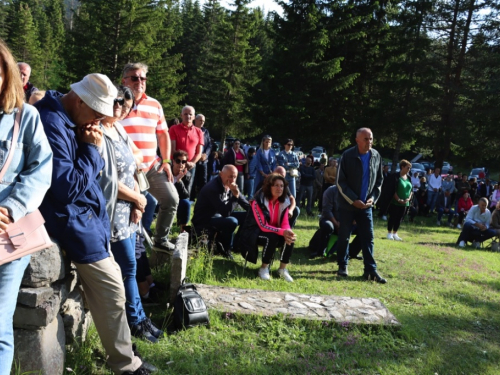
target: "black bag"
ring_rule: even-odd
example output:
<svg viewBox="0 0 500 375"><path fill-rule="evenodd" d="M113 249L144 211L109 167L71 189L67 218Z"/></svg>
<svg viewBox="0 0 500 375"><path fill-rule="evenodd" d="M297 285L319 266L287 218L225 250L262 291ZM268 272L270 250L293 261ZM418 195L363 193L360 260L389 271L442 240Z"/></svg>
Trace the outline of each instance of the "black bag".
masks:
<svg viewBox="0 0 500 375"><path fill-rule="evenodd" d="M185 283L185 279L179 288L174 303L174 322L177 329L188 328L200 325L209 325L209 317L206 305L203 299L197 291L195 285L190 283Z"/></svg>

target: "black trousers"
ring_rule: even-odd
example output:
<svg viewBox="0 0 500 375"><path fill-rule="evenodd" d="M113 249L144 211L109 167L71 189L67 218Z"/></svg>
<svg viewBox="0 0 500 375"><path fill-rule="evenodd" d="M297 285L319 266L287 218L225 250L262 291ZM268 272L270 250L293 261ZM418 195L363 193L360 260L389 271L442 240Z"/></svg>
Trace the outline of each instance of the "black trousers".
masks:
<svg viewBox="0 0 500 375"><path fill-rule="evenodd" d="M282 249L280 255L280 262L287 264L289 263L293 250L294 244L290 245L285 244L284 237L272 232L261 232L259 233L258 244L264 246L263 250L262 259L263 264L270 264L274 256L275 250L279 247Z"/></svg>
<svg viewBox="0 0 500 375"><path fill-rule="evenodd" d="M391 203L389 206L388 211L389 216L388 221L388 232L392 231L397 232L404 217L406 210L407 206L399 206Z"/></svg>

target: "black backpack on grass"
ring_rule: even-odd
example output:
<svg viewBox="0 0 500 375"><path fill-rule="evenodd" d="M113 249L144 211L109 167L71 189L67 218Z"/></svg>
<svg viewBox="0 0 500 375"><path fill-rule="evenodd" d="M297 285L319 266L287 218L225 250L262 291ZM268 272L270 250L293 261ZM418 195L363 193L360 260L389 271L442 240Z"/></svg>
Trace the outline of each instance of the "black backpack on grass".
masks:
<svg viewBox="0 0 500 375"><path fill-rule="evenodd" d="M203 299L197 291L195 285L191 283L185 283L185 279L179 288L174 303L174 321L176 329L189 328L199 325L209 325L209 317L206 305Z"/></svg>

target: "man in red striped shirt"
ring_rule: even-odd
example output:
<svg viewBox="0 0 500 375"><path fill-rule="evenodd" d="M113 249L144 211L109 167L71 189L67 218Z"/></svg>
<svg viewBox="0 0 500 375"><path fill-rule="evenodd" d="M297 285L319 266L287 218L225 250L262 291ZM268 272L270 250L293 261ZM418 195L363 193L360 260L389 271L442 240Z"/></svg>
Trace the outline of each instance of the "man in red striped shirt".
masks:
<svg viewBox="0 0 500 375"><path fill-rule="evenodd" d="M154 239L155 246L165 250L172 250L176 247L168 241L168 235L176 214L179 198L173 183L173 178L170 165L171 144L167 126L161 105L157 100L146 95L146 86L148 67L141 63L130 63L125 66L122 77L122 84L128 87L134 92L135 104L128 117L121 122L130 137L142 152L143 160L141 167L145 173L150 185L149 192L158 200L159 208ZM159 147L162 158L156 155L157 145Z"/></svg>

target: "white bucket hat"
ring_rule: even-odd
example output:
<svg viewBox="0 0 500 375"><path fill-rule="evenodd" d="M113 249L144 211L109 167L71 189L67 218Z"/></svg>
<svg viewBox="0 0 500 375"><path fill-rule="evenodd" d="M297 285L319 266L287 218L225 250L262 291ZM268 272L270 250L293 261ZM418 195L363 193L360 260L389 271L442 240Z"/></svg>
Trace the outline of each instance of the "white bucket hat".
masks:
<svg viewBox="0 0 500 375"><path fill-rule="evenodd" d="M109 117L113 117L113 112L114 100L117 96L117 89L107 76L99 73L94 73L86 76L79 82L71 84L71 88L89 107L98 112Z"/></svg>

